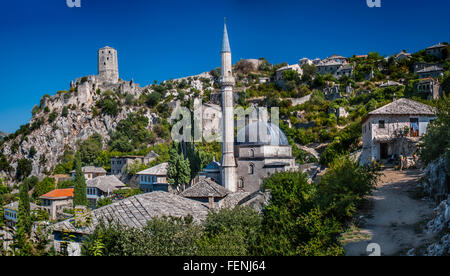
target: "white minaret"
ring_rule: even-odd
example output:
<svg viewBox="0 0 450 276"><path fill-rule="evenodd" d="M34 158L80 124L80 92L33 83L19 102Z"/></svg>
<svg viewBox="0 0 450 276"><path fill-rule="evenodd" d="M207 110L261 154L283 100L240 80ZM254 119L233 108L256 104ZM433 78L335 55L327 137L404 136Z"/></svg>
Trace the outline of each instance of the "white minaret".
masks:
<svg viewBox="0 0 450 276"><path fill-rule="evenodd" d="M221 76L220 80L222 100L223 123L222 146L221 177L223 186L232 192L237 192L236 162L234 156L234 112L233 105L234 101L233 96L233 87L235 83L232 73L232 67L231 52L226 25L224 24L223 40L221 54Z"/></svg>

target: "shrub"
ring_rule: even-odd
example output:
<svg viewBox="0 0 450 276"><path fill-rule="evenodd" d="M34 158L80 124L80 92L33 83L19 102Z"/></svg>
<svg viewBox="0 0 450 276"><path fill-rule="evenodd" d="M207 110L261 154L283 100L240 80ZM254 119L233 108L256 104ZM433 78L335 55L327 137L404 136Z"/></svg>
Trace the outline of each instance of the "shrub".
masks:
<svg viewBox="0 0 450 276"><path fill-rule="evenodd" d="M115 117L119 112L119 108L117 102L114 100L108 95L97 102L97 106L102 109L103 113Z"/></svg>
<svg viewBox="0 0 450 276"><path fill-rule="evenodd" d="M37 151L34 146L31 146L30 150L29 151L29 157L32 158L34 157L37 152Z"/></svg>
<svg viewBox="0 0 450 276"><path fill-rule="evenodd" d="M149 107L153 107L157 105L161 99L161 95L157 92L155 91L151 93L150 93L147 98L146 102Z"/></svg>
<svg viewBox="0 0 450 276"><path fill-rule="evenodd" d="M341 156L334 160L326 174L320 178L320 182L317 186L318 191L317 198L318 203L322 210L326 212L327 216L331 216L342 222L351 217L356 209L356 204L365 196L370 194L375 187L378 177L375 168L371 167L361 167L357 162L353 161L347 156Z"/></svg>
<svg viewBox="0 0 450 276"><path fill-rule="evenodd" d="M262 231L258 238L258 243L254 250L259 255L287 256L292 255L343 255L344 251L337 242L337 236L340 232L340 225L333 219L325 216L322 212L315 207L315 199L316 189L314 184L309 184L305 174L298 172L292 173L286 172L273 175L264 180L263 188L271 192L271 201L264 211L264 216L262 224Z"/></svg>
<svg viewBox="0 0 450 276"><path fill-rule="evenodd" d="M53 111L53 112L49 114L48 121L50 123L54 122L58 116L57 112L55 111Z"/></svg>
<svg viewBox="0 0 450 276"><path fill-rule="evenodd" d="M66 117L68 116L68 107L66 106L64 106L62 110L61 116Z"/></svg>
<svg viewBox="0 0 450 276"><path fill-rule="evenodd" d="M429 125L427 131L425 135L422 139L422 146L420 152L420 156L422 161L427 164L435 160L444 154L450 159L450 98L445 96L442 100L438 101L437 106L437 119Z"/></svg>

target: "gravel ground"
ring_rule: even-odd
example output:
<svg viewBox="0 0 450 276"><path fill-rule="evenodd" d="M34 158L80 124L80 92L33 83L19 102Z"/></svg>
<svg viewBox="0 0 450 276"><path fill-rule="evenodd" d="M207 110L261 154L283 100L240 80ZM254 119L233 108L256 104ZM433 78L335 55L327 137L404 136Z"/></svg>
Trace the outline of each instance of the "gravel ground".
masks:
<svg viewBox="0 0 450 276"><path fill-rule="evenodd" d="M351 242L345 246L347 256L366 256L370 254L367 250L368 244L375 243L380 246L380 252L382 256L405 255L408 249L420 247L433 237L423 233L423 227L427 219L431 217L433 213L434 205L432 201L425 199L415 199L413 195L420 177L420 171L416 170L400 171L389 169L384 171L377 186L377 189L369 199L373 208L370 215L360 227L360 231L368 234L369 238L365 240L356 242Z"/></svg>

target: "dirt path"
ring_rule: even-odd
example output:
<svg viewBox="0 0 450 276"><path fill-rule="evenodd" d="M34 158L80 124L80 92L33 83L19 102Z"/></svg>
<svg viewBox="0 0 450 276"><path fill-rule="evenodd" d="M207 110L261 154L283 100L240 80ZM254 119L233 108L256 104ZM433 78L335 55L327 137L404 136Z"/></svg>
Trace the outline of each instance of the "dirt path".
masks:
<svg viewBox="0 0 450 276"><path fill-rule="evenodd" d="M377 189L369 199L371 210L358 230L360 239L356 242L351 242L345 246L346 251L348 256L366 256L371 254L367 252L367 246L371 243L375 243L379 244L382 256L405 255L407 250L421 246L432 237L423 233L424 222L433 215L434 204L430 200L418 199L414 198L417 182L420 178L420 172L416 170L411 170L402 172L391 170L385 170L379 182Z"/></svg>

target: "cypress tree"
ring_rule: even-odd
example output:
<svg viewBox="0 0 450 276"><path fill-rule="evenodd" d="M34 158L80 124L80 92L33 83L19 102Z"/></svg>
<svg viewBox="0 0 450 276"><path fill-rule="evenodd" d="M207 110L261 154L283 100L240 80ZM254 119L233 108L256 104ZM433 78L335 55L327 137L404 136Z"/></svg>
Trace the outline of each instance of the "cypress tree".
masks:
<svg viewBox="0 0 450 276"><path fill-rule="evenodd" d="M88 206L88 202L86 192L86 181L84 175L82 171L81 156L79 152L77 152L75 158L75 168L74 189L74 196L73 203L74 207L81 205L84 206Z"/></svg>
<svg viewBox="0 0 450 276"><path fill-rule="evenodd" d="M29 192L28 180L24 180L22 184L19 189L19 205L18 222L21 221L23 228L24 226L24 231L28 234L30 234L31 230L31 223L30 204L30 200L28 192Z"/></svg>
<svg viewBox="0 0 450 276"><path fill-rule="evenodd" d="M17 250L14 254L22 256L27 256L32 255L32 246L29 240L29 238L31 231L31 223L30 206L30 202L28 192L28 181L24 181L19 189L19 207L17 221L16 229L16 233L14 239L14 246Z"/></svg>

